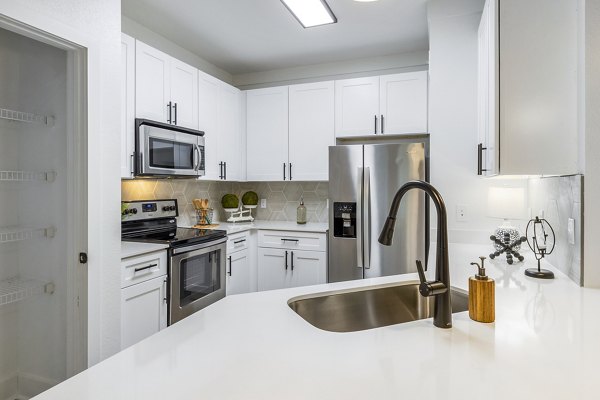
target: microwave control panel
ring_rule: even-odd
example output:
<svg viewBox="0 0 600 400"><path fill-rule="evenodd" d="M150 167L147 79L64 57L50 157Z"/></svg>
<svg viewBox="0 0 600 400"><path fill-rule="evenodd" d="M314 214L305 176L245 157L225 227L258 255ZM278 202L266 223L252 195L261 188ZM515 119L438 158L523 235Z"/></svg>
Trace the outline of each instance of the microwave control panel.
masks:
<svg viewBox="0 0 600 400"><path fill-rule="evenodd" d="M176 199L172 199L168 200L157 200L139 201L123 202L123 207L121 212L122 216L122 221L134 221L150 219L174 217L178 217L178 207Z"/></svg>

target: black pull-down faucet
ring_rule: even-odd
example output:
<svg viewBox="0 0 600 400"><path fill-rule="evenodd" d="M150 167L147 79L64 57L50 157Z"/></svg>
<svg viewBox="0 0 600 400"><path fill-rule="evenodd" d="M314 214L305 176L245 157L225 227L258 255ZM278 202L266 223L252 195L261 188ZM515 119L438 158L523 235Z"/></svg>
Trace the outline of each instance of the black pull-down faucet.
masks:
<svg viewBox="0 0 600 400"><path fill-rule="evenodd" d="M378 240L382 245L391 246L397 214L403 196L412 189L421 189L430 196L437 210L437 240L436 263L435 281L427 281L420 260L416 261L420 281L419 292L423 297L435 296L434 311L434 326L441 328L452 328L452 315L450 291L450 284L448 250L447 211L442 196L432 185L425 181L415 180L404 184L397 192L394 198L387 218Z"/></svg>

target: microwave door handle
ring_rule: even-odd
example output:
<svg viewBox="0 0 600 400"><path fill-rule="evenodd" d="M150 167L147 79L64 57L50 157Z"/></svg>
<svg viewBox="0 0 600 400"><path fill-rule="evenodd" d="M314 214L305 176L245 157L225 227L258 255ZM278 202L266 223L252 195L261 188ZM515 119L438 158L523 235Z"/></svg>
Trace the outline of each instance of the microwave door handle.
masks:
<svg viewBox="0 0 600 400"><path fill-rule="evenodd" d="M198 171L200 164L200 150L198 145L194 145L194 150L193 154L194 162L194 171Z"/></svg>

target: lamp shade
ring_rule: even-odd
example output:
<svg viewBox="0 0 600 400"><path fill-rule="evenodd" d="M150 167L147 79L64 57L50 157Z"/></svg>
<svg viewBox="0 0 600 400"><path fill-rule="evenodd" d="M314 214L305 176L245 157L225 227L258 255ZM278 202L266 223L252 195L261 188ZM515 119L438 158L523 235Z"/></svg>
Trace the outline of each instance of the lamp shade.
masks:
<svg viewBox="0 0 600 400"><path fill-rule="evenodd" d="M488 216L493 218L510 219L523 219L525 216L525 210L526 204L525 189L518 187L490 187L488 193Z"/></svg>

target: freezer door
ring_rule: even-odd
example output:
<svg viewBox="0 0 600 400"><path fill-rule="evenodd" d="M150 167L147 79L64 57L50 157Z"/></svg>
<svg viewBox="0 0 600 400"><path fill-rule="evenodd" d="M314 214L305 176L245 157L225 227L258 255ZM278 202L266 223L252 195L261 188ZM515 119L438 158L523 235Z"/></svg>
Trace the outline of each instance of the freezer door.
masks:
<svg viewBox="0 0 600 400"><path fill-rule="evenodd" d="M362 237L361 204L362 181L363 177L363 145L350 145L346 146L329 146L329 201L328 282L336 282L363 278L362 257L362 242L357 239Z"/></svg>
<svg viewBox="0 0 600 400"><path fill-rule="evenodd" d="M421 191L411 190L403 197L397 217L394 237L392 246L383 246L377 241L386 218L395 193L405 183L411 180L426 180L425 147L424 143L364 145L364 193L363 218L365 222L364 237L364 278L416 272L415 260L419 259L425 261L426 244L425 235L425 194Z"/></svg>

